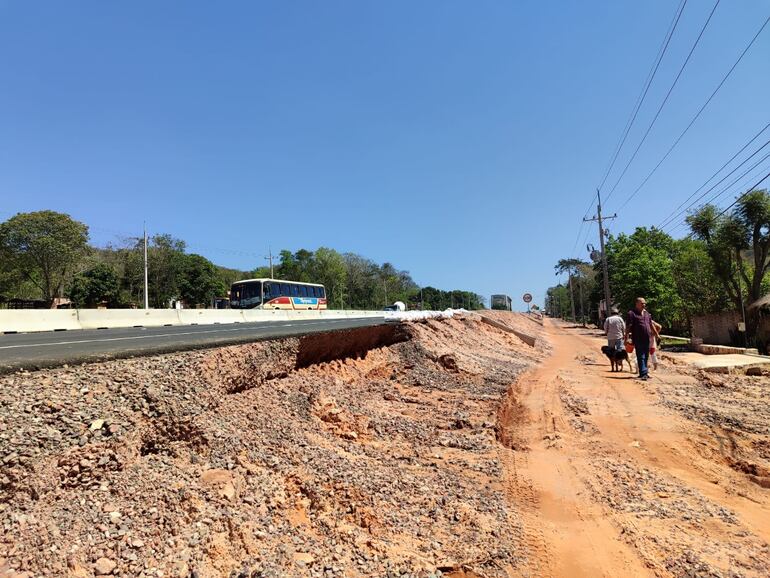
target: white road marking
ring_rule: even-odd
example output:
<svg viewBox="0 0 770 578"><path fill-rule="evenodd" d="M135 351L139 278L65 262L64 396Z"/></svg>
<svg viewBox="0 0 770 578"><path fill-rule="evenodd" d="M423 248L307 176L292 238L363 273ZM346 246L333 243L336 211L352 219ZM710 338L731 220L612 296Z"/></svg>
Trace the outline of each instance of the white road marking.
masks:
<svg viewBox="0 0 770 578"><path fill-rule="evenodd" d="M199 335L211 333L250 331L260 327L242 327L230 329L219 329L207 331L198 331L148 335L82 340L64 341L48 343L26 344L0 346L0 350L5 349L54 346L74 344L106 342L143 339L192 335ZM314 321L309 321L302 324L304 326L345 322L349 319L330 319L332 320ZM290 323L278 325L269 325L270 328L292 327L294 324Z"/></svg>

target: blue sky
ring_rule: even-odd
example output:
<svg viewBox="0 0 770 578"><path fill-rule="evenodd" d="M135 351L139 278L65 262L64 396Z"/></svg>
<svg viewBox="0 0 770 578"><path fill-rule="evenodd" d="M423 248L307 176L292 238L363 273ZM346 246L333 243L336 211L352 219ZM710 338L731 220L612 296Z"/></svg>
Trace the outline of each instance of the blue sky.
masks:
<svg viewBox="0 0 770 578"><path fill-rule="evenodd" d="M38 209L61 210L90 225L92 241L102 246L124 234L140 234L143 219L151 232L169 232L218 264L249 269L262 264L267 250L331 247L394 263L421 284L513 295L515 302L528 290L541 302L544 289L554 282L553 265L560 257L586 256L580 221L605 169L678 3L674 1L574 2L230 2L0 2L0 218ZM611 226L612 233L658 223L770 120L770 25L672 155ZM605 208L612 213L631 193L697 111L770 12L766 0L722 1L650 136ZM612 177L613 182L644 131L712 7L712 1L690 0ZM598 243L595 227L586 241Z"/></svg>

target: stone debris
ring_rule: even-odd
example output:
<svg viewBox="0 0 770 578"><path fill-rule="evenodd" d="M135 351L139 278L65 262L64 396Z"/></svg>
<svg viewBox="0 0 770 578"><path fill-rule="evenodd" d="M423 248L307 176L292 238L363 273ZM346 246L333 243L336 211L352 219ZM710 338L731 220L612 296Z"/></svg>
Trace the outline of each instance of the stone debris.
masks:
<svg viewBox="0 0 770 578"><path fill-rule="evenodd" d="M11 374L0 379L0 577L15 576L246 577L318 576L440 577L461 569L469 576L502 577L526 554L519 542L518 512L504 499L495 428L496 410L510 383L546 354L542 338L535 348L470 316L455 315L452 319L419 321L407 325L408 339L330 360L318 338L309 354L297 338L214 349ZM332 349L346 336L326 335ZM522 327L532 333L532 323L522 319Z"/></svg>

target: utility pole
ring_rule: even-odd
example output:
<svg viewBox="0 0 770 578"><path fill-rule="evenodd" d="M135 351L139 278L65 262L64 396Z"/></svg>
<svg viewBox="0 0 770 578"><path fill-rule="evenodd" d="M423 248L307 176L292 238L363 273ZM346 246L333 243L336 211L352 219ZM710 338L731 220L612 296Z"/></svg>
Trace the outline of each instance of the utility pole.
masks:
<svg viewBox="0 0 770 578"><path fill-rule="evenodd" d="M274 279L273 258L272 251L271 253L271 248L269 245L269 255L264 257L265 259L269 261L270 271L270 275L271 279Z"/></svg>
<svg viewBox="0 0 770 578"><path fill-rule="evenodd" d="M602 210L601 203L600 192L597 188L597 216L589 219L584 218L584 222L598 222L603 275L603 283L605 303L605 316L608 315L611 305L611 299L608 272L608 268L605 247L605 231L603 225L603 221L617 218L617 213L610 216L602 216Z"/></svg>
<svg viewBox="0 0 770 578"><path fill-rule="evenodd" d="M420 310L422 311L424 310L423 291L422 287L420 287Z"/></svg>
<svg viewBox="0 0 770 578"><path fill-rule="evenodd" d="M148 242L146 228L146 222L143 222L143 242L144 264L144 309L149 309L148 286L148 259L147 246Z"/></svg>

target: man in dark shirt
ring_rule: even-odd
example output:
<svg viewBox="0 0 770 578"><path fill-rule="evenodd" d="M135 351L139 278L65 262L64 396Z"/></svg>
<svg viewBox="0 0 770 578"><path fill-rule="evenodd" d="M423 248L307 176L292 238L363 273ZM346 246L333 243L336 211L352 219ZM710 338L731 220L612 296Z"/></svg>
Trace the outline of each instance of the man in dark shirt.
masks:
<svg viewBox="0 0 770 578"><path fill-rule="evenodd" d="M640 380L648 380L648 369L647 365L648 361L650 344L650 338L652 331L651 316L646 310L646 300L641 297L637 297L635 304L635 308L629 311L627 317L625 341L628 342L630 333L636 353Z"/></svg>

